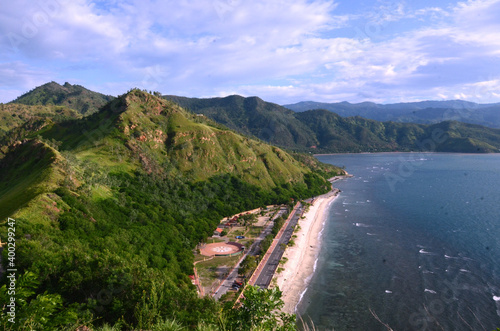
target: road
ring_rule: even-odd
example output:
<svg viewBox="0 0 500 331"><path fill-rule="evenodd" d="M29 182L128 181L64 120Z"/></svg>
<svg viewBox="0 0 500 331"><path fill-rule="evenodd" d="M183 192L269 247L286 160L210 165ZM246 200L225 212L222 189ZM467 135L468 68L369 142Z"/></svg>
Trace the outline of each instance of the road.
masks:
<svg viewBox="0 0 500 331"><path fill-rule="evenodd" d="M278 266L283 254L286 247L293 234L294 228L298 221L300 216L302 215L303 205L301 204L297 209L295 213L285 229L278 243L273 251L270 255L266 263L256 281L255 284L261 288L267 288L269 285Z"/></svg>
<svg viewBox="0 0 500 331"><path fill-rule="evenodd" d="M221 296L225 294L229 290L230 290L234 282L238 275L238 271L240 263L249 254L256 255L259 248L260 242L272 231L273 222L268 222L266 227L260 234L252 245L249 250L247 250L241 259L239 263L235 266L227 277L222 283L216 291L216 292L213 296L214 300L219 300ZM273 217L273 221L284 213L286 209L280 209L280 211Z"/></svg>

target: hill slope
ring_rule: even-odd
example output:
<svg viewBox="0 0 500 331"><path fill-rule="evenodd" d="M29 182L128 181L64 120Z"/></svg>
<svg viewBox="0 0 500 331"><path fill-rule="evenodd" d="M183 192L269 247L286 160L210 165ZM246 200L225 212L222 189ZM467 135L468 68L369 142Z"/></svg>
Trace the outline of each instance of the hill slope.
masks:
<svg viewBox="0 0 500 331"><path fill-rule="evenodd" d="M246 135L251 135L270 143L291 149L301 149L312 146L317 144L314 134L308 127L296 119L293 112L283 107L273 103L266 102L257 97L252 97L246 98L236 95L223 98L215 98L203 99L172 96L163 96L168 99L195 113L204 115L234 130Z"/></svg>
<svg viewBox="0 0 500 331"><path fill-rule="evenodd" d="M453 121L447 121L431 125L425 125L408 123L380 122L359 117L351 117L345 118L326 110L312 110L296 114L297 118L308 125L317 135L320 150L331 152L366 152L389 151L423 151L458 152L472 152L476 153L495 152L500 151L500 130Z"/></svg>
<svg viewBox="0 0 500 331"><path fill-rule="evenodd" d="M46 106L38 105L34 106L19 104L4 104L0 105L0 139L7 134L7 132L30 122L47 120L58 121L64 121L64 120L80 118L80 114L74 110L63 106Z"/></svg>
<svg viewBox="0 0 500 331"><path fill-rule="evenodd" d="M55 105L64 106L75 110L82 115L88 115L94 113L108 102L114 97L91 91L79 85L72 85L66 82L63 86L55 82L50 82L34 89L24 94L10 103L29 105Z"/></svg>

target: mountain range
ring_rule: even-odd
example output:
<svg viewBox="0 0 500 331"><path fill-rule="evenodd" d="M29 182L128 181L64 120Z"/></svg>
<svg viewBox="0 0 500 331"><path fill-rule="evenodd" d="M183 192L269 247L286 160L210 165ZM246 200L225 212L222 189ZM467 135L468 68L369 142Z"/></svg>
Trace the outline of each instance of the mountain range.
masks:
<svg viewBox="0 0 500 331"><path fill-rule="evenodd" d="M344 117L360 116L369 119L380 121L388 121L409 123L432 124L438 123L444 121L458 121L466 123L482 125L493 128L500 128L500 103L488 104L481 104L460 100L451 100L447 101L429 101L389 104L378 104L370 102L366 102L354 104L348 102L332 103L323 103L311 101L306 101L293 104L283 105L287 108L299 112L317 109L325 109Z"/></svg>
<svg viewBox="0 0 500 331"><path fill-rule="evenodd" d="M299 112L295 112L277 104L266 102L257 97L246 98L234 95L223 98L210 98L204 99L169 96L164 97L198 114L202 114L243 134L249 134L276 145L295 150L314 153L405 151L417 151L426 150L444 152L498 152L500 148L500 130L492 128L451 120L443 121L432 124L405 123L388 121L384 122L368 119L359 116L343 117L330 111L318 109ZM437 131L444 138L437 140L433 138ZM433 144L422 144L430 139Z"/></svg>

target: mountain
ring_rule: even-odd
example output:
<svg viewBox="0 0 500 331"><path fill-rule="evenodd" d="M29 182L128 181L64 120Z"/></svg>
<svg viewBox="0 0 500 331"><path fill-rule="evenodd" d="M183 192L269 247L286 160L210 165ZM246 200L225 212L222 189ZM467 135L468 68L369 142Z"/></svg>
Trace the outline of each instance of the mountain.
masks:
<svg viewBox="0 0 500 331"><path fill-rule="evenodd" d="M79 85L72 85L66 82L63 86L55 82L49 82L30 91L24 94L10 103L29 105L54 105L65 106L74 110L83 115L88 115L94 113L101 107L114 98L114 97L91 91Z"/></svg>
<svg viewBox="0 0 500 331"><path fill-rule="evenodd" d="M243 134L251 135L285 148L318 153L395 151L413 151L425 149L434 151L465 152L498 152L500 148L499 140L500 130L454 121L443 121L433 124L420 124L370 120L359 116L349 117L342 117L352 109L380 111L382 106L374 103L351 104L344 102L339 104L341 115L325 110L311 110L303 112L294 112L272 103L268 103L256 97L245 98L240 96L201 99L169 96L163 97L178 103L198 114L202 114L218 122L222 123ZM413 113L414 108L440 104L458 108L470 104L462 101L452 101L448 102L431 102L400 104L400 107L407 107L403 110L414 115L418 113L422 118L443 116L444 112L440 109L425 108ZM419 146L418 143L432 138L434 130L442 130L450 137L445 143L439 143L430 147L425 145ZM393 111L402 112L399 107ZM454 114L448 111L447 115Z"/></svg>
<svg viewBox="0 0 500 331"><path fill-rule="evenodd" d="M500 128L500 104L480 104L459 100L451 100L447 101L427 101L408 103L385 104L386 105L367 102L352 104L348 102L332 103L322 103L310 101L301 102L294 104L285 105L286 108L299 112L316 109L325 109L338 114L344 117L359 116L380 121L388 121L425 124L432 124L450 120L454 120L472 124L476 124L494 128Z"/></svg>
<svg viewBox="0 0 500 331"><path fill-rule="evenodd" d="M290 149L301 150L305 147L317 145L317 141L314 137L314 133L305 125L296 119L293 111L273 103L266 102L257 97L251 97L245 98L241 96L234 95L223 98L210 98L206 99L190 98L167 95L163 97L170 100L195 113L204 115L242 134L251 135L272 144L278 145Z"/></svg>
<svg viewBox="0 0 500 331"><path fill-rule="evenodd" d="M296 114L298 119L305 123L314 131L319 142L318 149L329 152L369 152L392 151L423 151L480 153L500 151L500 130L454 121L445 121L437 124L427 125L408 123L382 122L366 119L358 116L345 118L326 110L311 110Z"/></svg>
<svg viewBox="0 0 500 331"><path fill-rule="evenodd" d="M279 148L239 134L208 118L191 113L171 101L161 99L140 90L131 91L110 101L97 112L88 116L60 121L49 118L27 126L28 121L8 131L1 147L4 153L0 158L0 236L4 241L9 238L8 229L15 221L16 254L14 263L17 270L16 297L16 321L29 321L31 327L38 329L76 329L83 325L92 327L119 323L123 329L149 329L167 319L173 319L185 326L195 326L201 323L216 324L224 310L224 319L239 310L228 309L208 298L199 299L189 277L193 272L193 251L198 243L209 237L221 219L239 212L274 203L291 203L292 199L304 198L324 193L332 187L326 178L345 172L341 169L321 163L309 155L292 155ZM11 261L6 248L2 256L3 271ZM5 286L0 289L0 301L5 302L8 298ZM3 313L0 323L6 330L10 325ZM3 273L2 285L8 281Z"/></svg>

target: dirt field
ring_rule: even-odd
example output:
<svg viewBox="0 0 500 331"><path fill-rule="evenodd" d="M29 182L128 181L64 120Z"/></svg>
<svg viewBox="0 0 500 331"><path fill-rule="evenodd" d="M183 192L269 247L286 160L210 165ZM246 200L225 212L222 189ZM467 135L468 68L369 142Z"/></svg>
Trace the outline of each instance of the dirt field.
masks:
<svg viewBox="0 0 500 331"><path fill-rule="evenodd" d="M210 243L212 244L208 244L199 250L202 255L209 256L226 256L240 251L240 247L236 245L224 243Z"/></svg>

